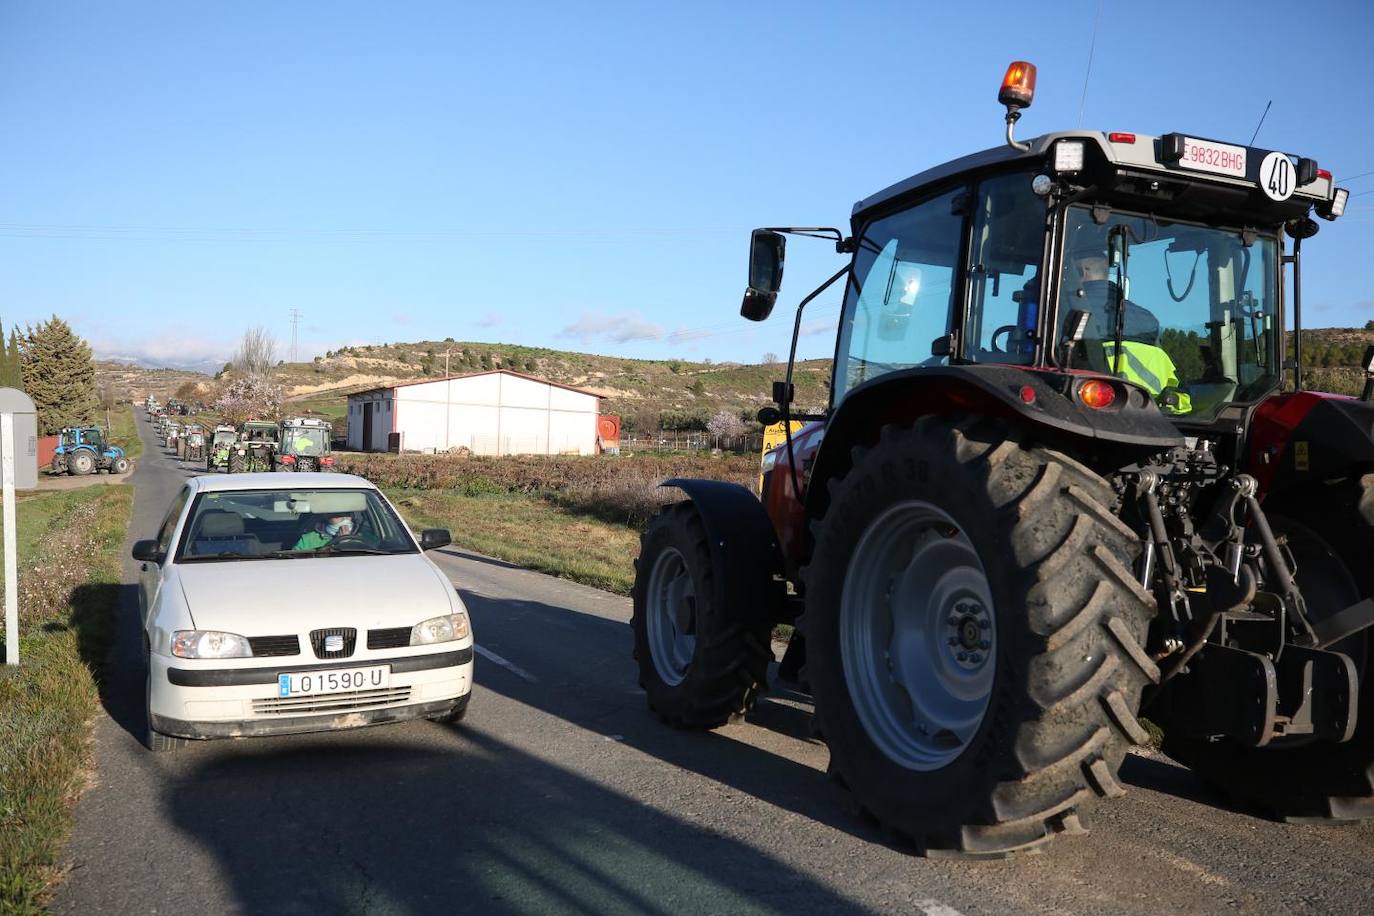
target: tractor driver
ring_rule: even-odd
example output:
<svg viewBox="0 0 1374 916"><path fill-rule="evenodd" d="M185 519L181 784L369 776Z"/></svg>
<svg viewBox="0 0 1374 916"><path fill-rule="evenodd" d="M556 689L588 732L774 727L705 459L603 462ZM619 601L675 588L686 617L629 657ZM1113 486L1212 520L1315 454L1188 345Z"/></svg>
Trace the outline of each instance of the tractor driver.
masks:
<svg viewBox="0 0 1374 916"><path fill-rule="evenodd" d="M296 551L315 551L329 546L343 539L359 540L364 546L375 547L379 542L377 538L359 530L359 526L354 513L333 513L318 521L314 527L303 534L292 549Z"/></svg>
<svg viewBox="0 0 1374 916"><path fill-rule="evenodd" d="M1160 344L1161 334L1159 322L1153 313L1128 299L1120 298L1120 307L1124 309L1120 355L1115 352L1117 285L1109 279L1109 265L1104 246L1081 247L1070 253L1074 277L1078 282L1077 302L1067 307L1087 311L1091 316L1084 343L1101 342L1110 371L1122 378L1144 387L1168 414L1183 414L1191 411L1190 397L1180 390L1175 364Z"/></svg>
<svg viewBox="0 0 1374 916"><path fill-rule="evenodd" d="M298 429L293 434L290 441L290 448L293 454L307 454L313 449L315 444L309 433L303 429Z"/></svg>

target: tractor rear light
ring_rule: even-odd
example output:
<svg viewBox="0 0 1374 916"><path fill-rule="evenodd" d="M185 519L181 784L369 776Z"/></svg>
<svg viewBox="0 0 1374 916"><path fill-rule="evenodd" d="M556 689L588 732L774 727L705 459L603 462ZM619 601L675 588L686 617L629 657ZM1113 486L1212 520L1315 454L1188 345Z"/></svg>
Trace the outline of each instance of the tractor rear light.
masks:
<svg viewBox="0 0 1374 916"><path fill-rule="evenodd" d="M1035 389L1029 385L1023 385L1019 391L1019 396L1023 403L1030 405L1034 404L1036 399Z"/></svg>
<svg viewBox="0 0 1374 916"><path fill-rule="evenodd" d="M1333 181L1333 174L1328 170L1319 168L1317 171L1317 177L1320 179L1325 179L1329 181Z"/></svg>
<svg viewBox="0 0 1374 916"><path fill-rule="evenodd" d="M1055 143L1054 156L1054 169L1058 174L1075 173L1083 170L1085 149L1083 141L1070 141L1062 140Z"/></svg>
<svg viewBox="0 0 1374 916"><path fill-rule="evenodd" d="M1089 379L1081 384L1078 390L1078 398L1086 406L1092 409L1099 410L1110 407L1116 400L1116 389L1111 383L1097 379Z"/></svg>
<svg viewBox="0 0 1374 916"><path fill-rule="evenodd" d="M1108 134L1108 140L1113 143L1133 144L1137 141L1135 133L1120 132L1112 132Z"/></svg>
<svg viewBox="0 0 1374 916"><path fill-rule="evenodd" d="M320 466L332 466L334 463L334 458L331 456L325 456L320 459Z"/></svg>
<svg viewBox="0 0 1374 916"><path fill-rule="evenodd" d="M282 463L287 464L292 464L296 463L296 457L291 455L282 455L280 459Z"/></svg>
<svg viewBox="0 0 1374 916"><path fill-rule="evenodd" d="M1014 61L1009 66L1006 72L999 91L998 100L1004 106L1018 108L1028 108L1032 105L1036 81L1036 66L1026 61Z"/></svg>

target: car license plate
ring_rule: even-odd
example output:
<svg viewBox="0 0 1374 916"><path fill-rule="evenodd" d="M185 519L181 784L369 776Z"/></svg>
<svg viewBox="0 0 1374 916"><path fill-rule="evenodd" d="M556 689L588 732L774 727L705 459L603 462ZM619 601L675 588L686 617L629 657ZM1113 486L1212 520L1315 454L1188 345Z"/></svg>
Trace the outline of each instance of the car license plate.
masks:
<svg viewBox="0 0 1374 916"><path fill-rule="evenodd" d="M385 688L389 686L390 665L374 666L279 674L279 698L325 694Z"/></svg>
<svg viewBox="0 0 1374 916"><path fill-rule="evenodd" d="M1183 141L1183 153L1179 160L1180 167L1245 179L1247 172L1246 149L1238 146L1191 138L1184 136Z"/></svg>

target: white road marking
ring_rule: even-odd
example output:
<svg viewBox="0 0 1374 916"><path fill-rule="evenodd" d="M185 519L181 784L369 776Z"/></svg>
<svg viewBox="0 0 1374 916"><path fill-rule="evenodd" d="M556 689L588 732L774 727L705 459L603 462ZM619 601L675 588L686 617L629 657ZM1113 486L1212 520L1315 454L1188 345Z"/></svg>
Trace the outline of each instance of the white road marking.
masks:
<svg viewBox="0 0 1374 916"><path fill-rule="evenodd" d="M916 906L927 916L962 916L961 912L934 899L924 899L916 901Z"/></svg>
<svg viewBox="0 0 1374 916"><path fill-rule="evenodd" d="M527 671L481 645L474 645L475 651L490 661L508 670L517 676L531 683L538 683L538 678Z"/></svg>

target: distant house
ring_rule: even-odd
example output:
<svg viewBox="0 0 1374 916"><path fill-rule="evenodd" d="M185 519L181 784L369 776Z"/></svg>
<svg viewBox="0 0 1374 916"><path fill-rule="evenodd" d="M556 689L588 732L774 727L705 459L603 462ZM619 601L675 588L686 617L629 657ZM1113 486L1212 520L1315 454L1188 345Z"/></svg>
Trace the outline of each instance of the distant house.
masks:
<svg viewBox="0 0 1374 916"><path fill-rule="evenodd" d="M347 438L349 450L440 452L465 448L477 455L541 454L596 454L599 394L502 369L440 379L401 383L348 395Z"/></svg>

